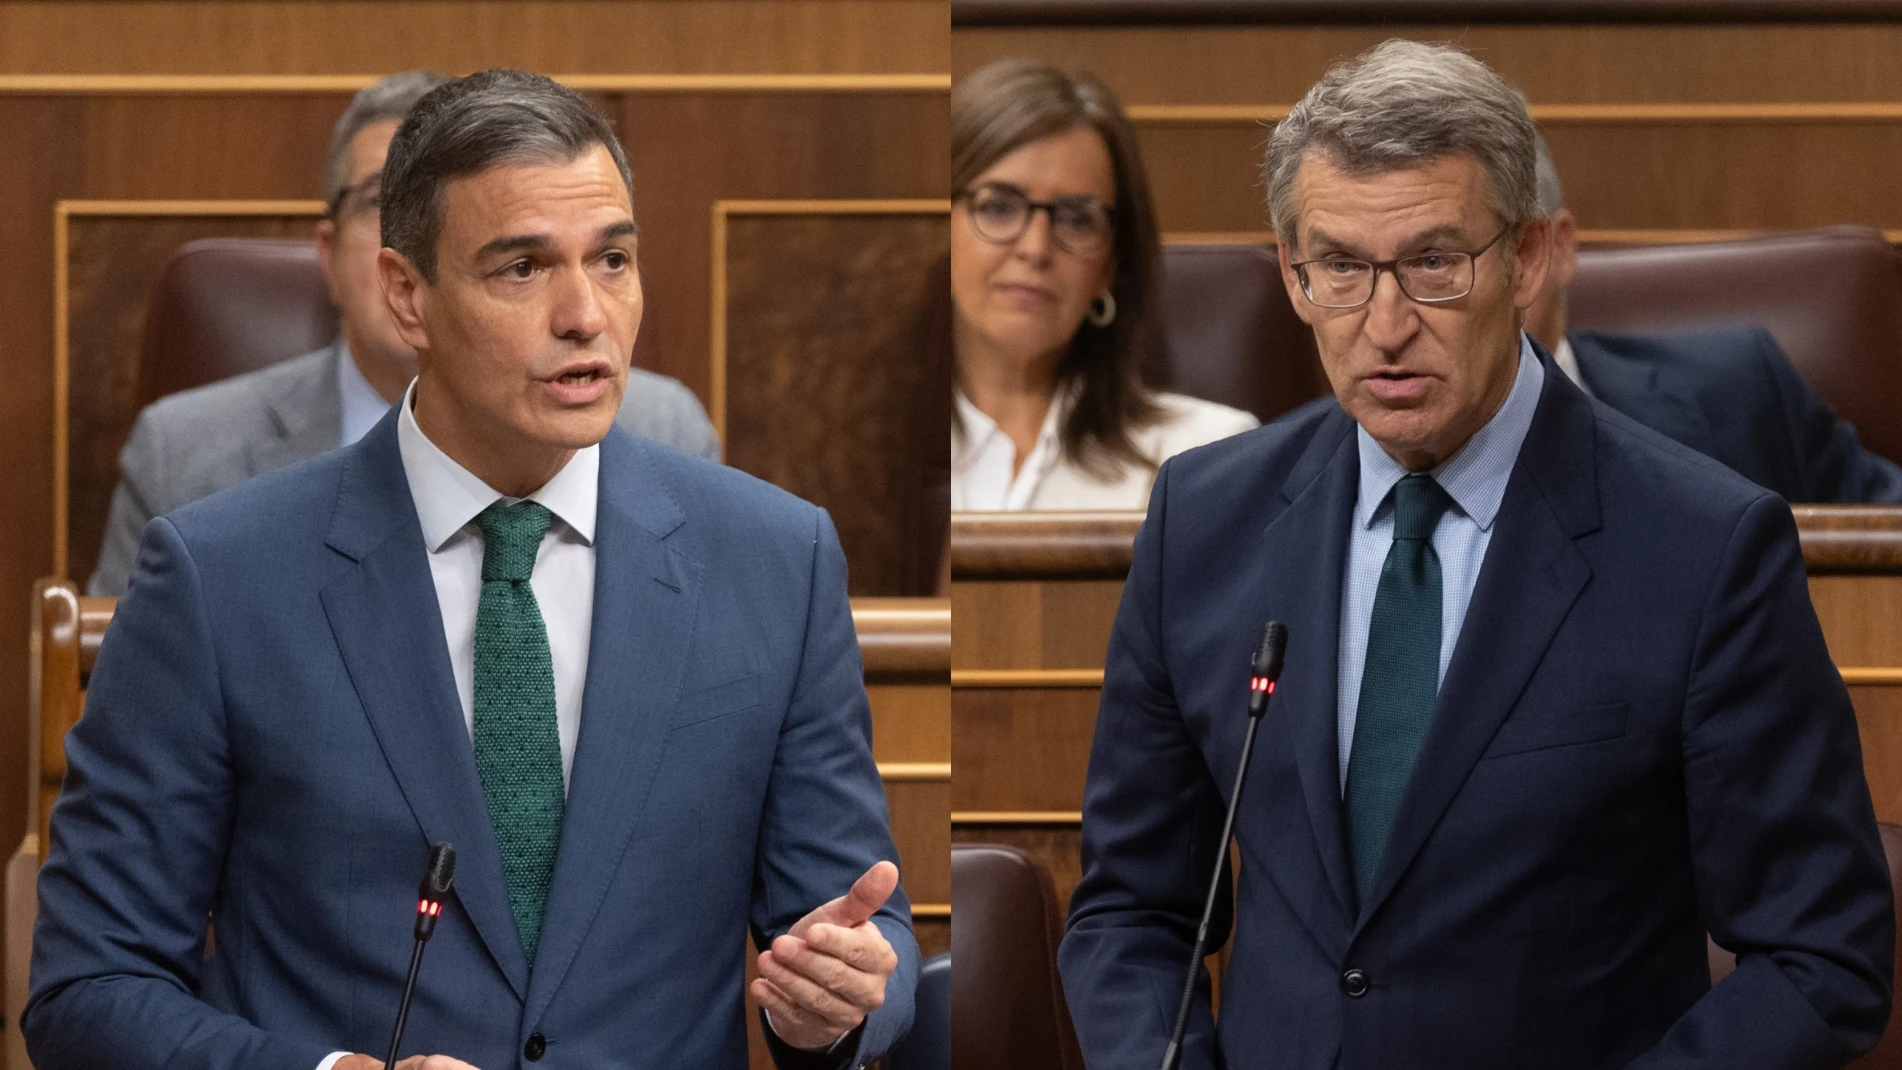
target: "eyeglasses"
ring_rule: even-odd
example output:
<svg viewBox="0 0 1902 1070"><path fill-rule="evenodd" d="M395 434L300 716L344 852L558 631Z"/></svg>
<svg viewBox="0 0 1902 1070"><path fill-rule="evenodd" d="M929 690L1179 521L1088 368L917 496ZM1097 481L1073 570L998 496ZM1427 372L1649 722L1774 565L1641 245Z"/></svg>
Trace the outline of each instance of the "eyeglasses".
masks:
<svg viewBox="0 0 1902 1070"><path fill-rule="evenodd" d="M1010 244L1022 236L1037 210L1048 214L1051 238L1056 245L1074 254L1086 255L1101 251L1113 236L1113 224L1108 206L1093 196L1069 196L1046 202L1033 201L1019 188L1005 183L987 183L963 194L972 228L979 238L997 244Z"/></svg>
<svg viewBox="0 0 1902 1070"><path fill-rule="evenodd" d="M1494 246L1512 228L1504 228L1481 248L1468 252L1431 252L1385 261L1371 261L1343 258L1323 258L1293 264L1304 295L1316 306L1333 309L1350 309L1365 305L1373 296L1380 271L1391 271L1404 295L1416 302L1430 304L1449 302L1469 295L1475 283L1475 259Z"/></svg>
<svg viewBox="0 0 1902 1070"><path fill-rule="evenodd" d="M377 171L366 176L356 184L345 187L334 194L328 206L328 215L333 220L341 220L345 206L354 202L353 214L364 210L375 211L380 210L381 172Z"/></svg>

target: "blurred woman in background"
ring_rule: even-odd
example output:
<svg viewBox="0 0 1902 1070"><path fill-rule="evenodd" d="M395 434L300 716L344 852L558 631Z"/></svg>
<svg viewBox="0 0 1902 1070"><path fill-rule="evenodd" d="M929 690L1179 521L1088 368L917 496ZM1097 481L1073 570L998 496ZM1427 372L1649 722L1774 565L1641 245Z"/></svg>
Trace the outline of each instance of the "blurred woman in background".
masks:
<svg viewBox="0 0 1902 1070"><path fill-rule="evenodd" d="M1142 510L1159 464L1175 453L1257 426L1254 416L1224 405L1149 389L1140 368L1156 343L1155 300L1161 252L1157 225L1135 136L1112 93L1099 81L1018 58L993 63L959 81L952 94L953 208L951 272L955 377L951 490L953 510Z"/></svg>

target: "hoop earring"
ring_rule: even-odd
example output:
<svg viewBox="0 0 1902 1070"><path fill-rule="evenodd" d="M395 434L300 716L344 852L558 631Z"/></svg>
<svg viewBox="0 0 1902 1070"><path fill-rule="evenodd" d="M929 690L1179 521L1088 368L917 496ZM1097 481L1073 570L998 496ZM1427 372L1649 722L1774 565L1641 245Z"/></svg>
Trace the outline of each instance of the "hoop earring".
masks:
<svg viewBox="0 0 1902 1070"><path fill-rule="evenodd" d="M1108 327L1114 322L1117 312L1117 305L1112 292L1106 290L1093 300L1086 315L1088 322L1099 329Z"/></svg>

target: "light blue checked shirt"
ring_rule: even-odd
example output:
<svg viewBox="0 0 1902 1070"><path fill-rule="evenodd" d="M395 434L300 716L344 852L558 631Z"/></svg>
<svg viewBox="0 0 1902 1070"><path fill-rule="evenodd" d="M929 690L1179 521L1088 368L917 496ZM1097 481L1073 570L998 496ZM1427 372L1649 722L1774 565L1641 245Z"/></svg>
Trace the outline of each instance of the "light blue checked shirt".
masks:
<svg viewBox="0 0 1902 1070"><path fill-rule="evenodd" d="M1443 600L1439 676L1442 682L1465 617L1511 472L1535 413L1546 373L1522 332L1519 365L1511 391L1498 412L1452 458L1430 472L1455 503L1441 517L1431 540L1441 565ZM1344 792L1358 708L1372 613L1381 571L1393 541L1392 489L1408 472L1376 443L1364 428L1356 428L1360 471L1358 499L1352 524L1343 587L1338 670L1338 746L1340 786Z"/></svg>

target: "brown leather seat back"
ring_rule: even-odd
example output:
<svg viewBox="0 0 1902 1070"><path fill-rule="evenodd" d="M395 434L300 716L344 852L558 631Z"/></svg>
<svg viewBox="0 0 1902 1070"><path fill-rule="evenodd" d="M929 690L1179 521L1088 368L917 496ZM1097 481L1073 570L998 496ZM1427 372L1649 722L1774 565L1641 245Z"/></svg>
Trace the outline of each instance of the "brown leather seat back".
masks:
<svg viewBox="0 0 1902 1070"><path fill-rule="evenodd" d="M148 313L138 381L138 402L142 406L166 395L261 368L324 346L337 336L337 311L331 302L317 261L315 241L217 237L183 244L163 270Z"/></svg>
<svg viewBox="0 0 1902 1070"><path fill-rule="evenodd" d="M1836 411L1856 425L1865 444L1881 455L1902 460L1902 307L1902 259L1877 230L1842 226L1717 242L1582 250L1570 295L1571 329L1663 334L1728 324L1755 324L1769 330L1803 376Z"/></svg>
<svg viewBox="0 0 1902 1070"><path fill-rule="evenodd" d="M1892 1009L1889 1026L1876 1049L1851 1064L1851 1070L1902 1070L1902 1030L1897 1030L1894 1009ZM1902 825L1879 821L1878 826L1888 866L1892 885L1898 902L1902 902ZM1712 942L1707 945L1713 984L1722 980L1735 970L1735 957ZM1898 930L1896 959L1902 962L1902 930Z"/></svg>
<svg viewBox="0 0 1902 1070"><path fill-rule="evenodd" d="M1052 880L1040 865L1016 849L998 845L954 844L952 848L952 892L957 914L952 936L952 957L956 964L952 977L952 1061L957 1070L1019 1070L1026 1067L1081 1070L1083 1066L1058 978L1055 953L1063 928Z"/></svg>
<svg viewBox="0 0 1902 1070"><path fill-rule="evenodd" d="M1330 391L1309 328L1296 315L1283 284L1274 246L1225 244L1221 245L1170 245L1164 251L1160 299L1161 359L1149 377L1158 387L1247 410L1265 422Z"/></svg>

